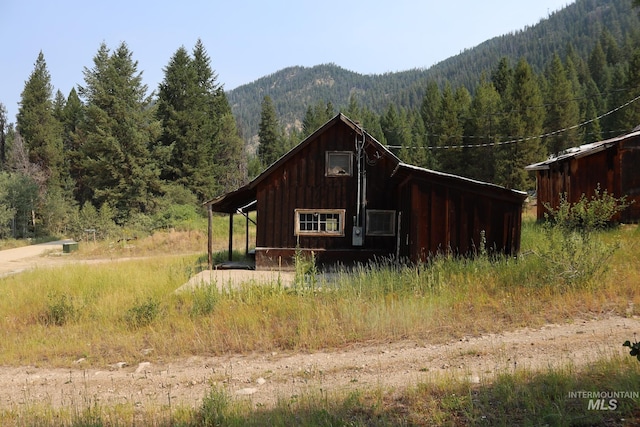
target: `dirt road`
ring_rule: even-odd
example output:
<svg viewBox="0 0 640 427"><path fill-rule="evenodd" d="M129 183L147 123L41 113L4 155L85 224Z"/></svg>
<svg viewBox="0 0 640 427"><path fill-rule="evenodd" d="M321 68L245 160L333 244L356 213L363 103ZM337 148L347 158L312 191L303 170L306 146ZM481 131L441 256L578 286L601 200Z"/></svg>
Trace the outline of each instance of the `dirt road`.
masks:
<svg viewBox="0 0 640 427"><path fill-rule="evenodd" d="M63 244L72 240L60 240L40 244L27 246L4 250L0 251L0 277L5 275L18 273L29 269L52 264L56 259L52 256L46 257L42 256L47 254L54 255L62 255L63 248Z"/></svg>
<svg viewBox="0 0 640 427"><path fill-rule="evenodd" d="M580 366L607 356L626 353L621 344L640 330L640 319L610 317L601 319L584 320L562 325L550 325L535 330L527 329L478 337L462 337L457 341L441 345L433 345L426 342L407 341L358 345L338 350L309 353L274 353L206 357L198 356L161 363L144 362L136 364L116 360L100 369L83 367L84 361L80 358L72 369L52 369L29 366L15 367L0 367L0 407L14 408L37 403L51 404L55 407L88 407L98 405L134 404L139 407L182 405L196 408L214 383L240 399L248 399L255 405L271 406L309 392L333 393L342 391L374 389L378 387L397 389L444 377L455 377L477 382L489 380L496 374L523 369L543 369L568 365Z"/></svg>

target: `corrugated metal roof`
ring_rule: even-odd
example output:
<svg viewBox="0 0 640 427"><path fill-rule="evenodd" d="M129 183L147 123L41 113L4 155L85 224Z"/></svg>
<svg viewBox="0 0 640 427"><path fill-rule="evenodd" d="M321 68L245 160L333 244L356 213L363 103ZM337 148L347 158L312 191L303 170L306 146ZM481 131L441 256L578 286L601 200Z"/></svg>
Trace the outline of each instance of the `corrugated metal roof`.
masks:
<svg viewBox="0 0 640 427"><path fill-rule="evenodd" d="M544 170L549 169L552 164L568 159L579 158L591 155L602 151L624 140L640 135L640 131L635 131L630 133L606 140L596 142L582 145L575 147L569 148L560 154L550 158L542 162L532 164L525 167L525 170L531 171Z"/></svg>
<svg viewBox="0 0 640 427"><path fill-rule="evenodd" d="M464 187L470 191L481 192L490 191L493 195L500 196L521 201L525 200L527 196L527 192L507 188L496 184L485 182L447 173L424 168L400 162L392 174L394 176L401 174L404 169L404 174L408 174L412 172L416 172L435 179L446 180L451 184L456 184L461 187Z"/></svg>

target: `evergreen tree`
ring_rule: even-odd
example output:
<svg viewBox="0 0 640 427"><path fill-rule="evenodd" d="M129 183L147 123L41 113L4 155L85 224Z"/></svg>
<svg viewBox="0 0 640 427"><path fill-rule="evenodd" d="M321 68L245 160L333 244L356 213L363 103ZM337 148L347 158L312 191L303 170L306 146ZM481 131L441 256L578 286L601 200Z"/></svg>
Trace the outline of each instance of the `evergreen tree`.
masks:
<svg viewBox="0 0 640 427"><path fill-rule="evenodd" d="M381 117L380 121L381 127L385 137L386 144L395 148L402 147L403 149L400 156L402 160L408 163L413 163L412 160L413 145L410 125L402 112L399 114L394 104L389 104L386 113Z"/></svg>
<svg viewBox="0 0 640 427"><path fill-rule="evenodd" d="M625 83L627 100L631 100L640 96L640 48L635 48L630 59ZM621 120L619 124L621 128L630 131L634 129L640 125L640 102L633 102L621 111Z"/></svg>
<svg viewBox="0 0 640 427"><path fill-rule="evenodd" d="M80 95L85 99L86 113L81 127L82 139L80 149L83 157L82 170L87 187L91 192L91 202L97 207L108 205L115 209L117 220L123 223L134 214L150 212L154 202L153 197L160 192L159 173L151 143L157 139L158 125L153 118L153 112L150 99L147 95L147 86L142 83L142 73L137 70L137 61L133 61L131 52L124 42L112 53L103 42L94 58L94 65L92 69L84 68L85 85L80 88Z"/></svg>
<svg viewBox="0 0 640 427"><path fill-rule="evenodd" d="M599 41L595 45L588 59L588 65L591 77L595 82L600 92L603 93L607 92L610 84L610 78L606 60L606 56Z"/></svg>
<svg viewBox="0 0 640 427"><path fill-rule="evenodd" d="M467 164L462 147L463 143L464 127L463 119L466 115L470 102L470 96L467 90L461 87L454 91L449 83L447 82L442 92L442 107L440 111L439 126L436 128L438 136L438 149L435 154L439 166L442 171L454 174L467 175Z"/></svg>
<svg viewBox="0 0 640 427"><path fill-rule="evenodd" d="M437 143L437 129L442 107L442 97L436 81L430 80L427 85L420 109L420 114L422 118L425 129L425 143L429 146L434 147Z"/></svg>
<svg viewBox="0 0 640 427"><path fill-rule="evenodd" d="M268 167L281 157L285 153L283 141L283 133L277 117L276 111L270 96L267 95L263 98L260 123L258 137L259 135L258 156L264 168Z"/></svg>
<svg viewBox="0 0 640 427"><path fill-rule="evenodd" d="M301 140L307 137L317 130L336 115L331 102L324 103L323 101L318 101L313 107L309 106L306 111L302 123L302 129Z"/></svg>
<svg viewBox="0 0 640 427"><path fill-rule="evenodd" d="M40 52L36 61L33 71L26 82L21 97L19 111L17 117L17 129L24 141L30 162L39 165L47 177L45 186L52 185L59 185L61 178L64 158L63 154L60 124L54 116L54 107L52 98L53 92L50 75L42 52Z"/></svg>
<svg viewBox="0 0 640 427"><path fill-rule="evenodd" d="M495 169L494 148L498 141L501 106L501 100L500 95L492 83L485 79L481 81L474 95L469 111L469 117L465 124L466 143L473 147L465 149L468 153L466 157L468 162L467 167L467 173L469 177L489 182L494 180Z"/></svg>
<svg viewBox="0 0 640 427"><path fill-rule="evenodd" d="M556 154L572 146L579 145L580 139L574 126L578 125L579 121L579 105L574 95L575 91L558 54L554 54L552 59L546 70L546 103L547 107L545 124L545 128L554 133L546 139L547 151L552 154Z"/></svg>
<svg viewBox="0 0 640 427"><path fill-rule="evenodd" d="M623 105L631 100L629 88L627 87L628 81L628 74L627 67L621 63L613 67L610 90L607 100L607 109L610 110ZM604 137L607 138L629 132L633 128L629 128L630 124L624 108L604 117L601 122L605 130Z"/></svg>
<svg viewBox="0 0 640 427"><path fill-rule="evenodd" d="M532 69L525 59L520 59L514 71L512 83L507 90L503 102L506 113L501 124L502 134L510 143L501 145L496 148L496 182L508 188L520 189L524 190L534 188L534 179L523 168L529 164L543 160L546 154L539 137L543 131L544 115L543 99L540 88Z"/></svg>
<svg viewBox="0 0 640 427"><path fill-rule="evenodd" d="M432 169L437 169L437 165L432 151L429 147L427 140L427 132L421 115L418 110L411 110L408 114L408 119L410 124L412 151L406 156L411 164L422 167Z"/></svg>
<svg viewBox="0 0 640 427"><path fill-rule="evenodd" d="M159 87L157 118L162 122L161 146L167 153L162 168L162 177L166 180L183 186L196 195L201 202L229 190L247 177L242 143L234 120L230 120L231 110L222 87L217 82L217 76L210 66L210 59L202 43L198 40L190 56L183 46L175 52L165 70L165 76Z"/></svg>
<svg viewBox="0 0 640 427"><path fill-rule="evenodd" d="M507 92L509 88L512 84L513 78L513 71L509 64L507 57L502 57L499 62L497 67L491 76L491 80L495 88L502 98L506 97Z"/></svg>
<svg viewBox="0 0 640 427"><path fill-rule="evenodd" d="M76 89L72 88L66 100L61 120L63 140L63 146L66 154L67 170L73 186L73 190L76 200L90 200L91 196L91 192L85 180L83 165L84 157L81 148L83 137L81 126L85 119L85 111L84 106L78 95Z"/></svg>
<svg viewBox="0 0 640 427"><path fill-rule="evenodd" d="M248 174L246 158L243 141L238 132L236 122L234 116L229 112L221 116L220 122L219 143L220 151L216 157L220 172L217 177L219 190L223 193L231 191L239 187L246 181Z"/></svg>

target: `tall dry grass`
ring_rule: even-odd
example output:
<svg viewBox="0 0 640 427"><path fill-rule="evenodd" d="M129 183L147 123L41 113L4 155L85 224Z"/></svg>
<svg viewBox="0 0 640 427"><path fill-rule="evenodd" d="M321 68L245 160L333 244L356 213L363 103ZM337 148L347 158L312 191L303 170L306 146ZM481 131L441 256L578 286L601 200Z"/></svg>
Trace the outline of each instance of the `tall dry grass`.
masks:
<svg viewBox="0 0 640 427"><path fill-rule="evenodd" d="M338 347L361 341L384 341L408 338L436 343L464 336L491 333L528 326L533 327L606 313L625 315L637 314L640 303L638 229L634 226L599 233L596 238L604 244L617 244L619 248L593 279L561 287L549 279L545 260L536 254L543 238L539 225L527 221L523 230L523 255L518 259L480 257L472 260L440 257L425 265L400 265L384 261L326 277L320 276L308 286L298 286L290 289L275 285L254 286L250 283L238 289L221 292L214 287L179 293L174 292L202 267L202 254L153 256L114 263L77 264L53 269L42 269L0 279L0 332L0 363L69 366L81 356L94 366L124 360L134 363L141 360L144 349L153 348L152 358L167 358L198 354L215 354L283 349L294 350ZM154 248L179 246L170 234L145 242Z"/></svg>

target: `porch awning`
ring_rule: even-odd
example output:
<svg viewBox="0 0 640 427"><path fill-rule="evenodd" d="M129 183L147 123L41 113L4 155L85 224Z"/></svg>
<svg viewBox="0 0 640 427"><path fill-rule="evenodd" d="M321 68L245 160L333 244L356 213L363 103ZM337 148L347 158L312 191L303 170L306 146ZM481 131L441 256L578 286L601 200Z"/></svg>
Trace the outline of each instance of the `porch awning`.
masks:
<svg viewBox="0 0 640 427"><path fill-rule="evenodd" d="M236 213L238 210L246 207L256 200L256 192L255 188L250 188L247 184L245 186L204 203L205 206L211 206L211 210L215 212L226 213Z"/></svg>

